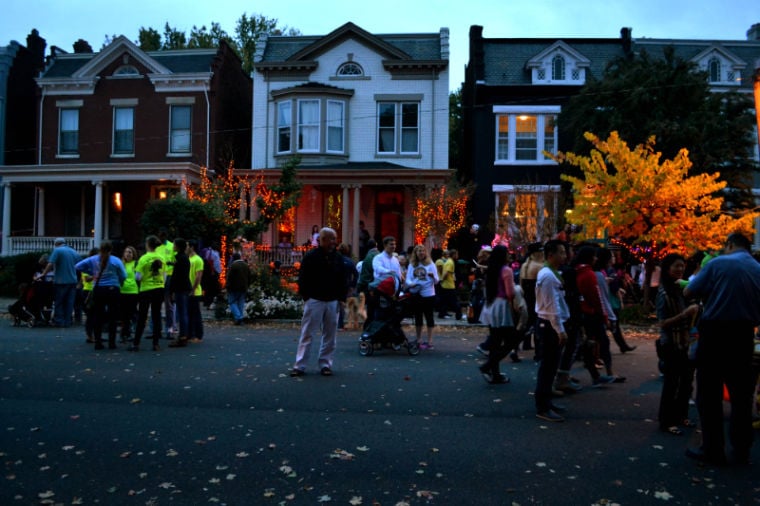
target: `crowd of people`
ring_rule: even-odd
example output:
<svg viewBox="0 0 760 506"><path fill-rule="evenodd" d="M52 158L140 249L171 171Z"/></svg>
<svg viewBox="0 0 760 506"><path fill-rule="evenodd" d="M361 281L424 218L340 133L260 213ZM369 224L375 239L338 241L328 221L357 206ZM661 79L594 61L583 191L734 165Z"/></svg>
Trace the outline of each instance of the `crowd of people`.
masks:
<svg viewBox="0 0 760 506"><path fill-rule="evenodd" d="M204 298L219 293L218 284L203 281L205 270L215 272L214 261L218 254L204 253L205 259L198 253L198 241L175 238L173 242L168 239L166 229L160 229L159 234L146 237L142 256L134 246L124 246L121 257L114 254L114 247L110 241L104 241L83 258L61 238L54 240L54 248L42 270L34 276L35 280L44 279L51 275L54 289L52 326L69 327L80 318L80 311L86 315L84 325L86 342L94 345L95 350L107 349L104 339L106 333L108 349L118 349L117 335L120 334L119 343L125 345L127 351L139 351L146 328L149 324L152 351L160 351L161 347L159 340L163 337L170 340L168 347L183 347L190 343L201 343L203 338L203 323L201 308ZM230 270L234 288L238 269ZM239 309L239 297L235 299L235 307ZM236 298L239 294L233 290L229 293ZM248 275L247 264L244 275Z"/></svg>
<svg viewBox="0 0 760 506"><path fill-rule="evenodd" d="M510 383L499 364L508 356L519 362L518 350L533 350L538 365L534 395L536 416L543 421L562 422L567 408L556 400L582 391L582 381L571 373L577 360L589 374L589 387L600 388L627 380L615 370L611 348L613 340L622 354L636 349L625 341L619 321L628 275L609 248L593 244L573 244L559 238L526 246L523 258L515 259L505 244L485 245L472 252L470 319L487 325L488 333L476 349L486 357L478 371L489 384ZM747 463L752 439L752 408L759 372L752 358L760 315L760 262L750 255L751 242L739 233L729 234L722 255L707 255L698 266L687 270L688 260L675 252L660 259L655 308L661 334L656 345L663 381L658 417L660 430L677 437L697 424L689 418L689 404L695 393L703 446L687 450L687 456L710 464ZM217 276L218 251L199 250L197 241L179 238L169 241L165 230L146 238L143 255L129 245L119 258L107 240L83 259L60 237L37 279L53 277L55 304L52 324L68 328L73 322L78 290L86 313L85 340L100 349L116 349L118 332L128 351L138 351L150 321L152 350L159 351L162 334L172 337L170 348L203 341L204 333L201 310L206 290L218 291L218 286L204 286L204 272L211 270ZM409 316L414 326L413 344L423 350L434 350L435 315L445 319L452 310L456 319L462 319L462 305L457 295L457 249L443 251L437 260L421 243L398 255L396 237L384 237L381 244L364 237L365 256L354 264L348 244L337 244L337 231L328 227L315 230L316 246L304 254L299 270L298 289L304 303L299 340L290 376L305 376L313 345L318 345L317 367L321 376L333 375L337 331L345 324L347 299L361 295L366 302L365 330L380 316L376 287L390 280L395 294L411 297ZM251 271L238 252L233 252L226 275L227 296L234 323L242 324ZM722 402L725 387L730 398L729 453L724 440Z"/></svg>

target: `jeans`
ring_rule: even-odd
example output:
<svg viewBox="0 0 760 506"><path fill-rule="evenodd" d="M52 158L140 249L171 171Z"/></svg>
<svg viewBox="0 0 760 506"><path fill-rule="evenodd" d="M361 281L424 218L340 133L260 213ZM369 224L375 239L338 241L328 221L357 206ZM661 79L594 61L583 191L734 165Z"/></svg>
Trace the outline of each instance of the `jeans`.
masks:
<svg viewBox="0 0 760 506"><path fill-rule="evenodd" d="M234 320L236 322L241 322L245 316L245 312L246 292L244 291L238 292L228 291L228 304Z"/></svg>
<svg viewBox="0 0 760 506"><path fill-rule="evenodd" d="M72 318L76 293L76 283L68 284L55 284L54 320L54 324L60 326L68 327L72 325Z"/></svg>
<svg viewBox="0 0 760 506"><path fill-rule="evenodd" d="M178 338L188 338L189 323L188 304L190 295L188 291L180 291L174 293L174 299L176 307L175 314L179 329L178 334Z"/></svg>

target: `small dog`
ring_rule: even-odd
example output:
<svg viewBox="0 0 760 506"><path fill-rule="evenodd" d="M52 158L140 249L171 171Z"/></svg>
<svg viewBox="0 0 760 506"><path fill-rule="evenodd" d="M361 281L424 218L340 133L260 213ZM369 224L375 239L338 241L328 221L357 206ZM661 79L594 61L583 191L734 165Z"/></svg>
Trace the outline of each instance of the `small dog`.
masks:
<svg viewBox="0 0 760 506"><path fill-rule="evenodd" d="M360 293L356 296L347 298L346 303L346 328L353 330L359 329L367 317L366 308L365 293Z"/></svg>

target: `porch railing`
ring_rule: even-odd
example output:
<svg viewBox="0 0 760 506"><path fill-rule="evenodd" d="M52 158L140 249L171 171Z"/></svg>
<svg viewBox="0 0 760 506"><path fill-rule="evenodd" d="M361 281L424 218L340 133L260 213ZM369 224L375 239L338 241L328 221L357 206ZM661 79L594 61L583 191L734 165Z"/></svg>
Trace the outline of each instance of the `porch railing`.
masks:
<svg viewBox="0 0 760 506"><path fill-rule="evenodd" d="M36 236L12 236L8 238L9 246L8 251L3 251L1 255L6 256L16 255L26 253L43 251L47 252L52 251L56 237ZM94 247L94 238L90 237L65 237L67 245L75 250L81 255L85 255Z"/></svg>
<svg viewBox="0 0 760 506"><path fill-rule="evenodd" d="M300 246L294 247L285 247L262 245L255 245L254 250L257 261L261 263L269 264L275 261L279 261L282 266L291 266L302 259L303 255L309 248Z"/></svg>

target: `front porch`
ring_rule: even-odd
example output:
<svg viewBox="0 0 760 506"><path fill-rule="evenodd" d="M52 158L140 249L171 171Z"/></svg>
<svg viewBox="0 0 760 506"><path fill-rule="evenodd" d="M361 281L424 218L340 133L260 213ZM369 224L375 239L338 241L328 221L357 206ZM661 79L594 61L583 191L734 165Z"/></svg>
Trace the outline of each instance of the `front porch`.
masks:
<svg viewBox="0 0 760 506"><path fill-rule="evenodd" d="M54 242L57 237L49 236L12 236L8 238L8 249L7 254L4 250L3 256L10 256L33 252L49 252L53 250L54 246ZM87 255L91 249L95 246L94 238L90 237L64 237L67 245L83 256Z"/></svg>

